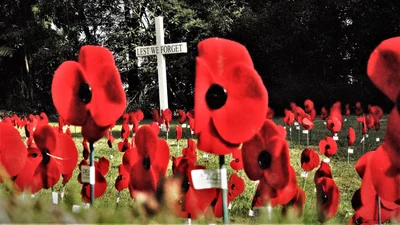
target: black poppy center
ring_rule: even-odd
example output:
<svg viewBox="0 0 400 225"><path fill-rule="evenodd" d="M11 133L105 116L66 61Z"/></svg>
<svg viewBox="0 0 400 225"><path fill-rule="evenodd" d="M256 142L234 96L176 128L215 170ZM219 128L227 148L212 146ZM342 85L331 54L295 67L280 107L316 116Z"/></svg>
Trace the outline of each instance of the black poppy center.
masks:
<svg viewBox="0 0 400 225"><path fill-rule="evenodd" d="M268 169L270 167L271 163L271 154L267 151L265 150L261 152L258 157L258 163L261 169Z"/></svg>
<svg viewBox="0 0 400 225"><path fill-rule="evenodd" d="M81 101L86 104L90 102L92 97L92 91L90 86L86 83L82 83L79 88L78 95Z"/></svg>
<svg viewBox="0 0 400 225"><path fill-rule="evenodd" d="M227 98L227 94L225 89L221 86L217 84L212 84L214 85L211 85L206 94L206 101L208 106L211 110L215 110L220 108L224 105L225 105Z"/></svg>
<svg viewBox="0 0 400 225"><path fill-rule="evenodd" d="M355 222L356 225L361 225L363 222L362 218L360 217L356 219Z"/></svg>
<svg viewBox="0 0 400 225"><path fill-rule="evenodd" d="M117 178L118 181L119 179L119 181L123 179L123 175L119 175Z"/></svg>
<svg viewBox="0 0 400 225"><path fill-rule="evenodd" d="M320 178L324 176L324 172L320 170L318 171L317 172L317 177Z"/></svg>
<svg viewBox="0 0 400 225"><path fill-rule="evenodd" d="M321 195L321 203L324 204L328 201L328 196L324 191Z"/></svg>
<svg viewBox="0 0 400 225"><path fill-rule="evenodd" d="M329 144L327 145L326 145L325 149L327 149L327 150L331 148Z"/></svg>
<svg viewBox="0 0 400 225"><path fill-rule="evenodd" d="M45 165L49 163L50 159L49 151L46 149L45 148L42 152L42 163ZM34 154L38 155L35 153L34 153Z"/></svg>
<svg viewBox="0 0 400 225"><path fill-rule="evenodd" d="M306 163L310 162L310 157L308 156L302 156L302 161Z"/></svg>
<svg viewBox="0 0 400 225"><path fill-rule="evenodd" d="M239 162L239 158L236 158L235 161L237 164Z"/></svg>
<svg viewBox="0 0 400 225"><path fill-rule="evenodd" d="M32 158L35 158L39 155L37 153L33 153L32 156Z"/></svg>
<svg viewBox="0 0 400 225"><path fill-rule="evenodd" d="M150 168L151 163L150 165L151 162L150 159L147 155L145 158L144 156L143 163L142 161L144 169L149 170Z"/></svg>
<svg viewBox="0 0 400 225"><path fill-rule="evenodd" d="M235 188L235 184L232 184L231 186L231 190L234 190Z"/></svg>
<svg viewBox="0 0 400 225"><path fill-rule="evenodd" d="M188 179L186 178L184 179L183 180L181 185L182 191L183 193L187 193L190 187L190 184Z"/></svg>
<svg viewBox="0 0 400 225"><path fill-rule="evenodd" d="M214 198L212 202L211 201L211 206L214 207L215 206L217 202L217 198Z"/></svg>

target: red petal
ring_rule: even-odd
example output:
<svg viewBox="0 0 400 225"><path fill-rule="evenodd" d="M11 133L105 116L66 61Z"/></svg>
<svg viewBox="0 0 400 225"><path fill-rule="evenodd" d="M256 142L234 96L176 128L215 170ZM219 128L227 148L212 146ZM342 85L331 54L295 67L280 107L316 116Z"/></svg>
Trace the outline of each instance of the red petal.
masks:
<svg viewBox="0 0 400 225"><path fill-rule="evenodd" d="M275 189L281 189L285 187L288 183L289 179L290 162L290 158L289 154L288 147L286 140L279 137L275 137L264 147L271 155L271 164L269 168L264 171L264 176L266 180L271 187Z"/></svg>
<svg viewBox="0 0 400 225"><path fill-rule="evenodd" d="M68 134L58 133L57 146L56 150L54 153L54 155L59 158L53 158L58 162L61 174L67 174L72 173L75 168L76 168L78 160L78 151L72 138L67 135Z"/></svg>
<svg viewBox="0 0 400 225"><path fill-rule="evenodd" d="M332 178L332 172L330 167L329 164L325 163L326 162L321 161L320 167L318 169L315 173L314 177L314 181L316 185L318 181L318 180L323 177Z"/></svg>
<svg viewBox="0 0 400 225"><path fill-rule="evenodd" d="M43 150L47 150L51 153L53 153L56 149L56 134L51 126L47 125L39 127L34 131L34 138L35 142L39 149Z"/></svg>
<svg viewBox="0 0 400 225"><path fill-rule="evenodd" d="M258 134L256 134L252 139L244 143L242 147L242 157L244 170L249 179L254 181L257 180L261 179L263 176L263 171L260 169L258 159L258 155L265 149L262 137Z"/></svg>
<svg viewBox="0 0 400 225"><path fill-rule="evenodd" d="M97 170L104 176L108 173L110 164L109 160L104 157L101 157L98 162L96 169Z"/></svg>
<svg viewBox="0 0 400 225"><path fill-rule="evenodd" d="M95 122L91 116L88 116L85 122L82 127L82 136L89 142L90 142L94 143L105 135L109 128L110 127L99 127Z"/></svg>
<svg viewBox="0 0 400 225"><path fill-rule="evenodd" d="M340 193L338 188L336 184L332 179L324 177L324 178L319 179L319 180L316 186L317 191L316 195L317 201L317 205L318 221L322 223L323 223L330 219L336 214L338 207L339 203ZM324 193L326 196L325 200L324 198Z"/></svg>
<svg viewBox="0 0 400 225"><path fill-rule="evenodd" d="M27 159L27 153L26 148L24 144L21 139L19 132L11 125L4 123L0 123L0 156L1 164L5 169L10 177L17 175L24 167Z"/></svg>
<svg viewBox="0 0 400 225"><path fill-rule="evenodd" d="M149 156L151 158L149 159L154 159L156 155L156 151L158 138L153 129L149 126L147 125L143 125L137 132L135 138L135 143L138 150L139 155L143 157Z"/></svg>

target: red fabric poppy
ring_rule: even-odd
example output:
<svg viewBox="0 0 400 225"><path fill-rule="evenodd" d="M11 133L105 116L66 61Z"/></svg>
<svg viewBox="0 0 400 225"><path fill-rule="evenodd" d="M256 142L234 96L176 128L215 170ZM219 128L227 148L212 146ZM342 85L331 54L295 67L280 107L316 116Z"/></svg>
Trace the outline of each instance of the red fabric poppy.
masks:
<svg viewBox="0 0 400 225"><path fill-rule="evenodd" d="M136 117L132 119L132 125L131 123L132 129L132 133L135 134L139 128L139 121Z"/></svg>
<svg viewBox="0 0 400 225"><path fill-rule="evenodd" d="M272 119L273 118L275 114L273 109L269 107L268 108L268 109L266 117L268 119Z"/></svg>
<svg viewBox="0 0 400 225"><path fill-rule="evenodd" d="M295 119L300 125L302 122L302 120L306 113L305 112L301 107L296 107L295 114Z"/></svg>
<svg viewBox="0 0 400 225"><path fill-rule="evenodd" d="M266 200L261 197L262 184L260 184L261 182L257 184L257 187L255 193L253 197L252 204L252 210L255 207L260 207L265 206L267 202L266 201Z"/></svg>
<svg viewBox="0 0 400 225"><path fill-rule="evenodd" d="M244 181L238 174L234 173L230 176L230 177L228 181L228 199L231 201L235 199L238 196L243 193L244 189L245 189L245 185Z"/></svg>
<svg viewBox="0 0 400 225"><path fill-rule="evenodd" d="M177 177L183 177L187 176L187 172L189 168L194 167L195 163L195 162L188 158L184 156L179 156L181 157L172 157L172 174Z"/></svg>
<svg viewBox="0 0 400 225"><path fill-rule="evenodd" d="M95 199L101 197L105 192L107 188L107 181L104 176L108 173L109 166L109 162L106 158L102 157L103 158L100 158L98 162L96 161L94 162L95 170L95 181L94 190L95 194L94 197ZM90 201L90 184L88 183L82 183L81 180L81 172L78 176L78 181L83 184L81 192L82 199L85 203L89 203ZM81 171L81 166L84 165L88 166L89 165L86 160L82 160L80 164L79 168Z"/></svg>
<svg viewBox="0 0 400 225"><path fill-rule="evenodd" d="M178 142L182 137L182 127L178 125L176 127L176 138Z"/></svg>
<svg viewBox="0 0 400 225"><path fill-rule="evenodd" d="M351 114L350 106L351 105L347 104L345 106L345 115L348 116Z"/></svg>
<svg viewBox="0 0 400 225"><path fill-rule="evenodd" d="M357 162L356 161L355 169L358 174L360 178L363 178L366 168L370 158L374 153L374 151L369 151L371 152L367 152L361 156Z"/></svg>
<svg viewBox="0 0 400 225"><path fill-rule="evenodd" d="M72 174L77 165L78 159L78 151L77 149L74 141L69 135L61 133L57 133L57 145L56 150L54 153L54 158L58 164L60 171L61 174L65 176ZM68 180L64 179L64 182Z"/></svg>
<svg viewBox="0 0 400 225"><path fill-rule="evenodd" d="M232 152L232 161L230 163L231 168L237 171L242 170L243 168L242 151L243 150L238 149L234 149Z"/></svg>
<svg viewBox="0 0 400 225"><path fill-rule="evenodd" d="M312 170L317 167L318 167L320 159L319 160L319 155L311 148L305 148L302 153L301 156L301 166L304 171L308 172Z"/></svg>
<svg viewBox="0 0 400 225"><path fill-rule="evenodd" d="M371 80L375 85L378 88L390 99L395 103L398 98L400 90L400 82L399 69L400 61L399 57L400 53L400 37L395 37L385 40L379 44L371 54L369 60L368 59L367 73Z"/></svg>
<svg viewBox="0 0 400 225"><path fill-rule="evenodd" d="M329 178L324 177L319 179L316 185L316 191L317 189L316 196L317 200L316 209L317 207L318 221L322 223L323 223L331 219L336 213L338 208L340 195L340 192L334 180Z"/></svg>
<svg viewBox="0 0 400 225"><path fill-rule="evenodd" d="M356 102L355 107L355 113L357 116L361 116L363 114L363 110L362 106L360 102Z"/></svg>
<svg viewBox="0 0 400 225"><path fill-rule="evenodd" d="M328 118L329 115L327 109L324 107L322 107L321 110L320 118L323 120L326 120L324 119Z"/></svg>
<svg viewBox="0 0 400 225"><path fill-rule="evenodd" d="M216 195L214 199L211 203L211 206L213 210L213 216L217 218L221 218L223 215L223 206L222 193L221 189L217 189L216 191ZM230 200L228 197L228 202L227 200L228 205L230 204ZM210 219L209 217L211 216L207 215L206 214L206 218Z"/></svg>
<svg viewBox="0 0 400 225"><path fill-rule="evenodd" d="M357 120L357 122L361 123L362 129L362 135L365 135L367 132L367 124L366 117L365 115L361 117L359 117L355 120Z"/></svg>
<svg viewBox="0 0 400 225"><path fill-rule="evenodd" d="M144 118L144 114L142 110L140 109L139 109L134 113L136 114L136 118L138 122L142 121Z"/></svg>
<svg viewBox="0 0 400 225"><path fill-rule="evenodd" d="M228 154L241 143L250 139L258 130L263 124L268 108L268 93L259 75L255 70L251 59L245 47L235 42L220 38L209 38L199 43L198 47L199 55L196 59L195 107L196 116L195 117L195 131L198 135L198 148L203 151L215 154L222 155Z"/></svg>
<svg viewBox="0 0 400 225"><path fill-rule="evenodd" d="M153 130L156 135L158 136L160 131L160 128L158 124L156 123L158 122L152 122L151 121L150 126Z"/></svg>
<svg viewBox="0 0 400 225"><path fill-rule="evenodd" d="M334 134L338 133L341 129L342 128L342 124L340 120L337 117L333 116L329 116L326 122L326 126L329 131L333 134Z"/></svg>
<svg viewBox="0 0 400 225"><path fill-rule="evenodd" d="M125 168L123 164L120 164L118 168L118 176L115 182L115 188L119 191L121 191L127 188L128 188L129 180L130 180L130 176L128 172Z"/></svg>
<svg viewBox="0 0 400 225"><path fill-rule="evenodd" d="M289 105L290 109L293 114L297 114L296 113L297 104L294 102L290 102Z"/></svg>
<svg viewBox="0 0 400 225"><path fill-rule="evenodd" d="M41 161L41 157L37 157L41 154L39 149L31 147L27 149L27 160L26 160L24 168L19 172L14 181L14 184L17 190L22 192L23 191L31 192L32 186L32 181L35 171L37 167Z"/></svg>
<svg viewBox="0 0 400 225"><path fill-rule="evenodd" d="M305 112L309 113L309 111L310 113L313 108L314 110L314 104L312 100L308 99L306 99L304 103L304 108Z"/></svg>
<svg viewBox="0 0 400 225"><path fill-rule="evenodd" d="M313 123L310 115L306 114L305 114L302 119L301 122L302 127L306 130L310 130L314 127L314 123Z"/></svg>
<svg viewBox="0 0 400 225"><path fill-rule="evenodd" d="M165 123L167 130L169 130L169 124L171 123L172 119L172 111L168 108L162 111L162 117Z"/></svg>
<svg viewBox="0 0 400 225"><path fill-rule="evenodd" d="M153 192L156 190L159 180L165 176L167 168L169 161L170 153L168 145L165 140L159 139L150 126L144 124L137 132L135 140L136 140L137 157L133 158L134 161L131 168L130 173L130 181L129 186L131 194L134 198L136 191Z"/></svg>
<svg viewBox="0 0 400 225"><path fill-rule="evenodd" d="M289 171L289 181L287 185L282 189L273 189L273 190L270 195L271 197L270 202L272 207L279 205L284 205L290 202L291 198L292 200L296 194L298 185L297 184L296 172L292 166L290 166Z"/></svg>
<svg viewBox="0 0 400 225"><path fill-rule="evenodd" d="M242 155L244 170L249 179L254 180L260 180L261 178L265 178L267 183L273 188L278 189L285 187L289 180L289 165L290 167L289 150L287 141L279 135L279 131L276 125L270 120L266 120L261 130L250 140L244 143L242 147Z"/></svg>
<svg viewBox="0 0 400 225"><path fill-rule="evenodd" d="M349 127L348 130L347 140L348 146L352 146L354 144L356 137L355 130L351 127Z"/></svg>
<svg viewBox="0 0 400 225"><path fill-rule="evenodd" d="M194 119L195 115L194 113L194 109L190 109L192 110L189 110L186 114L188 118L190 118Z"/></svg>
<svg viewBox="0 0 400 225"><path fill-rule="evenodd" d="M132 147L131 144L128 139L124 139L124 141L123 142L119 142L118 145L118 149L120 152L124 152L131 148Z"/></svg>
<svg viewBox="0 0 400 225"><path fill-rule="evenodd" d="M158 122L159 120L159 116L160 118L158 110L154 108L152 110L152 117L154 122Z"/></svg>
<svg viewBox="0 0 400 225"><path fill-rule="evenodd" d="M282 213L284 216L291 215L293 212L298 218L301 217L306 198L305 193L299 186L297 186L296 193L291 200L287 204L283 205L282 209Z"/></svg>
<svg viewBox="0 0 400 225"><path fill-rule="evenodd" d="M326 136L324 139L319 142L319 149L321 154L323 154L327 157L332 157L337 151L338 147L336 142L332 137Z"/></svg>
<svg viewBox="0 0 400 225"><path fill-rule="evenodd" d="M0 166L3 167L8 175L4 174L0 174L5 177L0 177L0 181L3 178L7 178L15 176L20 173L20 172L25 166L27 159L27 151L20 134L17 129L14 128L11 124L0 122Z"/></svg>
<svg viewBox="0 0 400 225"><path fill-rule="evenodd" d="M182 149L182 154L185 158L186 157L191 160L195 163L197 160L196 143L192 139L188 138L188 143L187 147Z"/></svg>
<svg viewBox="0 0 400 225"><path fill-rule="evenodd" d="M185 123L186 119L186 114L183 110L179 109L178 112L178 122L181 124Z"/></svg>
<svg viewBox="0 0 400 225"><path fill-rule="evenodd" d="M53 76L52 87L52 96L53 102L58 112L67 124L82 126L82 135L90 142L94 142L101 138L107 130L124 112L126 105L126 99L119 73L115 65L112 53L104 47L87 45L82 47L79 54L78 62L72 61L67 61L60 65Z"/></svg>
<svg viewBox="0 0 400 225"><path fill-rule="evenodd" d="M295 117L293 113L289 110L285 109L285 117L283 119L283 123L284 123L288 126L292 126L294 122Z"/></svg>
<svg viewBox="0 0 400 225"><path fill-rule="evenodd" d="M123 123L121 127L121 139L127 139L130 135L130 129L128 123Z"/></svg>
<svg viewBox="0 0 400 225"><path fill-rule="evenodd" d="M314 177L314 181L316 185L318 181L321 178L325 177L333 179L332 178L332 172L329 164L325 163L326 162L321 161L320 167L316 170Z"/></svg>
<svg viewBox="0 0 400 225"><path fill-rule="evenodd" d="M47 125L49 124L48 118L46 114L47 113L41 112L39 116L40 119L38 121L38 125L36 126L40 126Z"/></svg>

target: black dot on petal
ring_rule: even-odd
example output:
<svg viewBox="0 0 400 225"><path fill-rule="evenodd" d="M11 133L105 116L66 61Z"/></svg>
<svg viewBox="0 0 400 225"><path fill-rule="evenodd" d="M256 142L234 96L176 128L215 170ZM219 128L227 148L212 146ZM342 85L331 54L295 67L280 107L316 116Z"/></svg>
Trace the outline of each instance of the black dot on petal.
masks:
<svg viewBox="0 0 400 225"><path fill-rule="evenodd" d="M265 150L261 152L258 157L258 163L261 169L268 169L270 167L272 158L270 153L266 150Z"/></svg>
<svg viewBox="0 0 400 225"><path fill-rule="evenodd" d="M79 88L78 95L81 101L86 104L90 102L92 97L92 91L90 85L86 83L82 83Z"/></svg>
<svg viewBox="0 0 400 225"><path fill-rule="evenodd" d="M214 85L211 85L206 94L206 100L208 107L212 110L216 110L220 108L226 104L227 98L228 97L225 89L221 86L217 84L212 84Z"/></svg>

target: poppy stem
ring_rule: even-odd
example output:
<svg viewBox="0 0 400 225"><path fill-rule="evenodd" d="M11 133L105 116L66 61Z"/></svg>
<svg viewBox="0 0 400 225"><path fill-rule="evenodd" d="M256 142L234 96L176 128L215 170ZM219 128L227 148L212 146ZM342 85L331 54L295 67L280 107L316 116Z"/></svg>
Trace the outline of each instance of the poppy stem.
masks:
<svg viewBox="0 0 400 225"><path fill-rule="evenodd" d="M382 224L381 219L381 203L380 198L377 194L376 198L377 196L377 201L378 215L378 224L380 225Z"/></svg>
<svg viewBox="0 0 400 225"><path fill-rule="evenodd" d="M222 200L223 208L223 220L224 224L228 224L229 222L228 213L228 209L227 190L227 173L225 165L225 159L224 155L220 155L219 158L220 173L221 181Z"/></svg>
<svg viewBox="0 0 400 225"><path fill-rule="evenodd" d="M95 177L94 160L94 143L92 142L89 143L90 153L90 163L89 161L90 167L90 205L92 205L94 204L95 194Z"/></svg>
<svg viewBox="0 0 400 225"><path fill-rule="evenodd" d="M116 211L118 209L119 205L120 195L120 191L118 191L116 201Z"/></svg>

